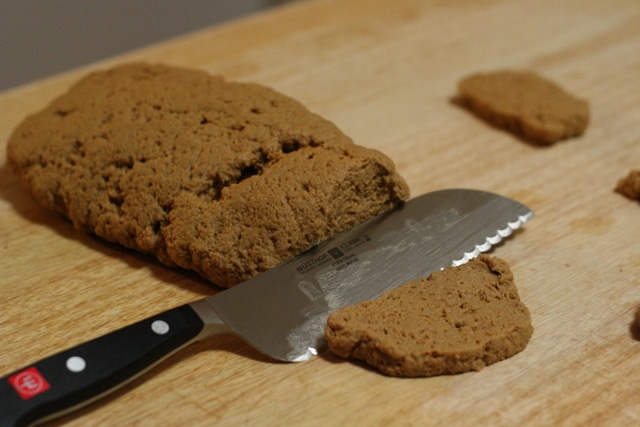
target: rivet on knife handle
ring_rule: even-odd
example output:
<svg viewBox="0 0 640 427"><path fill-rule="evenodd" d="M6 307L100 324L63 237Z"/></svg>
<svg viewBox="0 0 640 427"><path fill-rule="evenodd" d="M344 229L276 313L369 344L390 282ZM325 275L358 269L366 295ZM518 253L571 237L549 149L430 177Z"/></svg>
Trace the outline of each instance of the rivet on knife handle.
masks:
<svg viewBox="0 0 640 427"><path fill-rule="evenodd" d="M184 305L44 359L5 377L0 380L0 426L26 426L64 413L86 404L125 384L177 351L196 340L205 324L189 305Z"/></svg>

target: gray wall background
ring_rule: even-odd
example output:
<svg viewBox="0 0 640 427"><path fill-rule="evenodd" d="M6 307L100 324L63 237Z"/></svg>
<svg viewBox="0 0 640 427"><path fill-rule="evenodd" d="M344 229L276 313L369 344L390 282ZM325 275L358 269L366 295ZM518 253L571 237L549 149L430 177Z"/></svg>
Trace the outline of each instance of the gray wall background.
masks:
<svg viewBox="0 0 640 427"><path fill-rule="evenodd" d="M0 0L0 91L101 59L212 25L231 20L275 6L288 0Z"/></svg>

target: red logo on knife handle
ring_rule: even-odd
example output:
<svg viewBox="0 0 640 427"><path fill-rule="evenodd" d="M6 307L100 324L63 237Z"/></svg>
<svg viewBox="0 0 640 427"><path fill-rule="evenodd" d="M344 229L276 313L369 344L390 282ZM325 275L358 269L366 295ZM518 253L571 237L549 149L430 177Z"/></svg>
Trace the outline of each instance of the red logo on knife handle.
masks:
<svg viewBox="0 0 640 427"><path fill-rule="evenodd" d="M9 383L12 386L22 399L26 400L36 396L48 390L51 387L42 374L34 367L30 367L20 372L15 374L8 378Z"/></svg>

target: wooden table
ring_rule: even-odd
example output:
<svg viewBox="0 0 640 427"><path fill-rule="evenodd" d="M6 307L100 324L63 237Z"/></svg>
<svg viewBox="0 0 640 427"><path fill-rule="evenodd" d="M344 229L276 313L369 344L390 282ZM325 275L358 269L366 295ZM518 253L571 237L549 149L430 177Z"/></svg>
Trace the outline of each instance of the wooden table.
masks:
<svg viewBox="0 0 640 427"><path fill-rule="evenodd" d="M532 312L535 334L524 352L476 373L421 379L394 379L326 354L302 364L275 364L232 336L202 342L169 360L110 397L49 425L194 426L229 425L391 426L468 425L579 425L626 426L640 423L640 334L631 324L640 305L640 205L613 192L617 180L640 165L640 3L636 0L466 0L452 1L320 0L298 2L226 25L215 27L0 94L0 376L38 359L156 313L215 292L195 275L163 267L149 258L76 232L65 220L38 207L21 189L6 164L5 146L10 133L24 116L41 108L87 71L131 60L157 61L203 69L236 80L262 83L291 96L332 121L359 144L376 148L392 157L416 194L449 187L471 187L505 194L529 205L537 215L522 231L492 252L511 263L522 298ZM468 73L499 68L534 69L590 102L592 119L585 135L543 149L487 125L453 103L457 80Z"/></svg>

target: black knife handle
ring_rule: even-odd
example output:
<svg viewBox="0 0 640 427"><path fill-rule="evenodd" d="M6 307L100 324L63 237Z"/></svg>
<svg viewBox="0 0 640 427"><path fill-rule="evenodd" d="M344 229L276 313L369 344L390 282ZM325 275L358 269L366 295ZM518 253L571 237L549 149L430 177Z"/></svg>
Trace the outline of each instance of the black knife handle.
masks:
<svg viewBox="0 0 640 427"><path fill-rule="evenodd" d="M175 352L194 341L204 327L204 323L189 305L184 305L46 358L0 379L0 427L27 426L37 421L54 417L88 403L124 384Z"/></svg>

